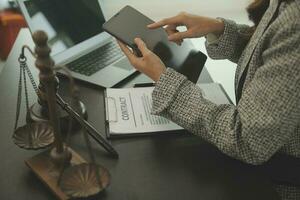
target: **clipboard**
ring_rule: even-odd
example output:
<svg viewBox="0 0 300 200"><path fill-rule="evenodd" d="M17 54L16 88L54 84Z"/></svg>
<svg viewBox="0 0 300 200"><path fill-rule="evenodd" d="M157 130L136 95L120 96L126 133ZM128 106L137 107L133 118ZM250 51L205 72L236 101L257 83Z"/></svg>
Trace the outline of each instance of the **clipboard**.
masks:
<svg viewBox="0 0 300 200"><path fill-rule="evenodd" d="M107 138L116 138L132 136L147 135L155 135L165 133L175 133L177 134L183 131L184 129L176 124L162 117L151 115L152 105L152 92L155 87L143 87L141 88L124 88L120 89L112 88L108 88L105 92L105 106L106 128L106 132ZM217 104L233 104L227 95L220 83L210 83L208 84L198 84L198 86L202 91L203 97Z"/></svg>
<svg viewBox="0 0 300 200"><path fill-rule="evenodd" d="M115 108L116 106L115 99L111 97L107 97L107 93L105 89L104 95L105 94L104 98L105 102L105 127L106 137L107 139L111 139L112 138L110 134L110 122L115 122L119 121L117 119L117 111L115 111L115 116L112 120L109 115L109 113L112 111L109 111L109 102L113 102L115 104Z"/></svg>
<svg viewBox="0 0 300 200"><path fill-rule="evenodd" d="M155 87L145 87L141 88L125 88L121 89L109 88L105 91L105 103L106 133L106 137L110 139L117 138L139 136L151 135L165 133L175 133L182 132L183 128L168 120L162 117L156 116L150 114L151 110L151 104L149 96L151 96L152 91ZM121 109L122 103L124 109L121 115ZM125 103L127 101L127 106L125 110ZM128 124L124 121L128 119ZM133 102L129 101L130 97ZM124 112L128 109L128 113ZM112 94L118 94L114 96ZM122 100L124 102L119 102Z"/></svg>
<svg viewBox="0 0 300 200"><path fill-rule="evenodd" d="M108 114L109 113L108 106L108 99L106 90L104 90L104 100L105 106L104 104L105 110L104 114L105 116L105 134L107 139L111 139L110 132L109 122L110 122Z"/></svg>

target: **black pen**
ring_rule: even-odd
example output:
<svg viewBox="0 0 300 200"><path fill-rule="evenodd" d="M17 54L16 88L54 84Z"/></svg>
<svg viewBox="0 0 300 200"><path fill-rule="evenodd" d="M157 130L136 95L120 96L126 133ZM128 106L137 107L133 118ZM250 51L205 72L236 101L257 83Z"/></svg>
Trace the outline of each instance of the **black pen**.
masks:
<svg viewBox="0 0 300 200"><path fill-rule="evenodd" d="M155 83L138 83L134 84L134 87L151 87L155 86Z"/></svg>
<svg viewBox="0 0 300 200"><path fill-rule="evenodd" d="M76 119L79 124L87 131L90 136L94 139L106 150L114 157L117 158L119 157L118 153L106 139L88 122L82 118L81 117L77 112L73 110L71 106L67 103L57 94L56 93L57 102L62 108L63 109L75 119Z"/></svg>

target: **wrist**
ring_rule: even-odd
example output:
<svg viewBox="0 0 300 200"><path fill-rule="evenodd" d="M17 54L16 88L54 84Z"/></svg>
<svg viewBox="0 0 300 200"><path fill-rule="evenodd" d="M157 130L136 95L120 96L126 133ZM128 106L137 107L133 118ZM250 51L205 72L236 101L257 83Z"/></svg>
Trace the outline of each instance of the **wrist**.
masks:
<svg viewBox="0 0 300 200"><path fill-rule="evenodd" d="M162 75L163 74L165 73L166 69L164 66L161 70L158 70L158 72L156 76L155 75L155 79L154 77L153 80L154 82L158 82Z"/></svg>
<svg viewBox="0 0 300 200"><path fill-rule="evenodd" d="M214 26L213 24L213 29L212 33L218 37L222 35L224 33L225 25L223 21L224 20L219 19L215 19Z"/></svg>

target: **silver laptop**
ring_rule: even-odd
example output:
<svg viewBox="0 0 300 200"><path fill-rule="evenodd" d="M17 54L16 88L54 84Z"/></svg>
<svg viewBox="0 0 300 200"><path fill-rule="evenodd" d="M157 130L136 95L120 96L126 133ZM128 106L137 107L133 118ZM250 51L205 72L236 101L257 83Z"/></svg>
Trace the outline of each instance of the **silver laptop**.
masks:
<svg viewBox="0 0 300 200"><path fill-rule="evenodd" d="M121 51L116 42L111 36L102 30L102 24L106 21L100 6L99 0L17 0L20 8L27 22L31 32L38 30L43 30L48 34L49 40L49 44L52 49L51 55L56 64L66 65L71 71L73 76L78 79L104 87L111 87L135 72L136 71L130 64Z"/></svg>

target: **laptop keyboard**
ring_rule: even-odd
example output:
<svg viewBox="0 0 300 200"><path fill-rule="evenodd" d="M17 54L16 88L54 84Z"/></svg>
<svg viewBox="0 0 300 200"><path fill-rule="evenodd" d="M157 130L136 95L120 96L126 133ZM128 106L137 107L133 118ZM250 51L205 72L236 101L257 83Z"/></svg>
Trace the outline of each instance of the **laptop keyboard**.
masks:
<svg viewBox="0 0 300 200"><path fill-rule="evenodd" d="M109 42L109 43L93 51L88 54L83 56L76 60L66 65L72 71L88 76L90 76L113 63L122 57L123 57L123 54L120 49L116 42Z"/></svg>

